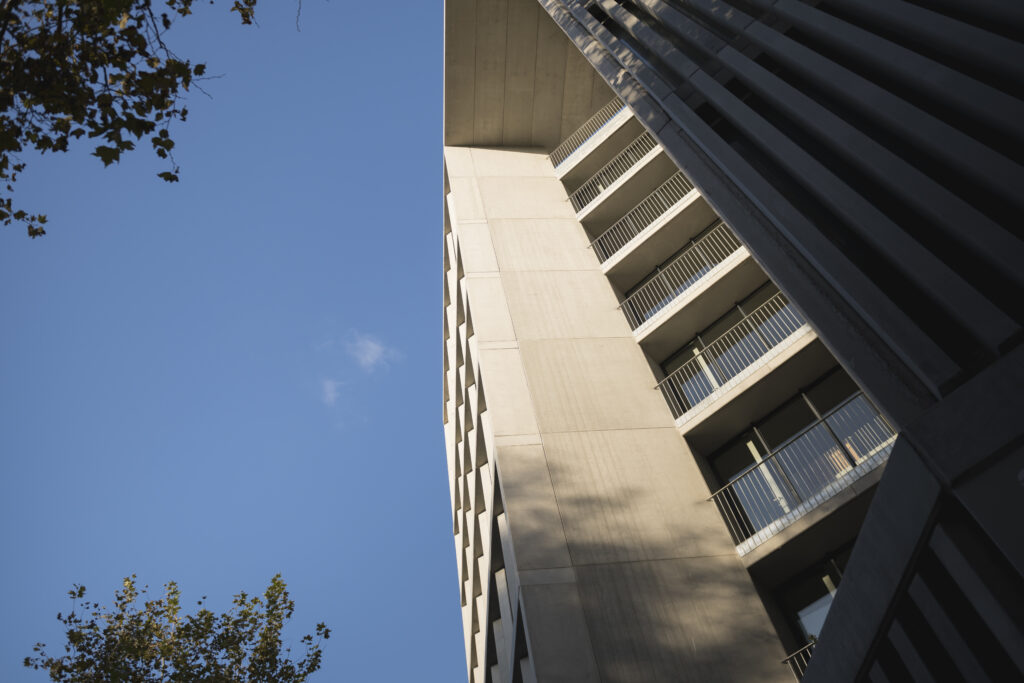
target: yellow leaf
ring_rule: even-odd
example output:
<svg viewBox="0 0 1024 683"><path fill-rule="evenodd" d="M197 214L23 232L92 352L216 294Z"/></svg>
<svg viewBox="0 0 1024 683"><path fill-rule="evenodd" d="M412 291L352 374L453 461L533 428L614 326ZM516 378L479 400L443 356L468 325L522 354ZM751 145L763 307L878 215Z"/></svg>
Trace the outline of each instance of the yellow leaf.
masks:
<svg viewBox="0 0 1024 683"><path fill-rule="evenodd" d="M124 13L121 18L118 24L119 28L123 30L126 27L129 17L128 13Z"/></svg>

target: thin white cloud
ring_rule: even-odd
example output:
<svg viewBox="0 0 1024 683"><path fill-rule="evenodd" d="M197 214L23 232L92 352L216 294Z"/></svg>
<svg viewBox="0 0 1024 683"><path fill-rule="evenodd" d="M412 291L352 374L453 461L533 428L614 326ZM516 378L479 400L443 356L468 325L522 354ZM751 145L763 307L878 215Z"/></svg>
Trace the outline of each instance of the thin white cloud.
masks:
<svg viewBox="0 0 1024 683"><path fill-rule="evenodd" d="M318 352L332 349L335 346L336 340L332 338L328 337L315 342L313 345L313 349Z"/></svg>
<svg viewBox="0 0 1024 683"><path fill-rule="evenodd" d="M339 387L343 384L340 381L332 379L321 379L322 401L326 406L334 406L339 396Z"/></svg>
<svg viewBox="0 0 1024 683"><path fill-rule="evenodd" d="M347 352L365 372L372 372L381 367L387 367L390 361L399 359L401 355L398 351L387 346L379 340L369 335L361 333L355 333L346 345Z"/></svg>

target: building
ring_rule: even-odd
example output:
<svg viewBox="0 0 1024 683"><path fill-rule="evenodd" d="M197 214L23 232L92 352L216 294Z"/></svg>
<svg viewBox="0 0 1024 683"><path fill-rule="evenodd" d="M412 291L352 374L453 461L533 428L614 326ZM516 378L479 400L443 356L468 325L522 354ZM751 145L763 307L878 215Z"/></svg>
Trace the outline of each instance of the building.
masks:
<svg viewBox="0 0 1024 683"><path fill-rule="evenodd" d="M1024 510L1023 351L1024 265L1024 8L1011 0L909 2L758 0L447 0L445 12L444 223L444 418L469 678L476 681L784 681L802 675L804 681L1016 680L1024 675Z"/></svg>

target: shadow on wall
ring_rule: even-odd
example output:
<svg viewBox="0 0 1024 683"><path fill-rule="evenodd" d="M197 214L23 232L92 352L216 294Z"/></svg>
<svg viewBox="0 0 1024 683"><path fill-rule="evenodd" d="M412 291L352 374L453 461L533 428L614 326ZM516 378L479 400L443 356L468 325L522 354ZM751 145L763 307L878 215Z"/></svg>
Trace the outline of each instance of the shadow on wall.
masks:
<svg viewBox="0 0 1024 683"><path fill-rule="evenodd" d="M613 475L601 480L602 489L614 491L607 496L559 495L555 511L546 496L517 497L518 506L509 511L518 556L562 561L547 567L573 567L589 638L603 683L786 681L793 680L781 661L785 655L750 580L731 545L724 525L709 501L695 499L689 508L691 515L681 520L665 519L665 515L677 515L680 505L663 505L641 486L615 486ZM546 467L533 468L519 480L519 486L551 490L548 475L559 484L580 475L579 468L548 462ZM559 529L564 529L569 544L566 551ZM519 570L539 567L521 563Z"/></svg>

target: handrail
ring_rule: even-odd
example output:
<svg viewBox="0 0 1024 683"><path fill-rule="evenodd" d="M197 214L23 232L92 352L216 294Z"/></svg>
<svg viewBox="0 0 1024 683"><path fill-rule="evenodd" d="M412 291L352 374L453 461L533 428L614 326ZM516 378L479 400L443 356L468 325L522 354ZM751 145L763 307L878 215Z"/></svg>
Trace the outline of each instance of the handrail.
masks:
<svg viewBox="0 0 1024 683"><path fill-rule="evenodd" d="M676 173L635 206L614 224L593 240L591 244L602 263L611 257L687 195L695 187L681 171Z"/></svg>
<svg viewBox="0 0 1024 683"><path fill-rule="evenodd" d="M817 641L812 635L810 642L801 648L787 656L781 663L789 666L797 680L800 681L805 673L814 649L816 645Z"/></svg>
<svg viewBox="0 0 1024 683"><path fill-rule="evenodd" d="M732 477L730 482L713 493L708 499L715 502L727 524L735 542L740 544L771 526L776 531L788 525L816 506L879 465L889 456L896 433L862 392L858 392L752 465Z"/></svg>
<svg viewBox="0 0 1024 683"><path fill-rule="evenodd" d="M632 329L635 330L672 302L685 291L702 279L705 275L743 246L723 222L719 221L708 232L689 246L667 265L653 278L623 300L620 305Z"/></svg>
<svg viewBox="0 0 1024 683"><path fill-rule="evenodd" d="M645 131L617 155L594 174L568 197L576 212L580 211L592 202L607 188L628 171L647 154L659 144L650 133Z"/></svg>
<svg viewBox="0 0 1024 683"><path fill-rule="evenodd" d="M744 476L750 471L755 469L762 463L767 462L809 432L857 398L864 396L863 392L857 391L819 419L815 421L789 438L774 449L759 462L754 463L734 476L734 481ZM712 498L719 493L730 486L732 481L711 494Z"/></svg>
<svg viewBox="0 0 1024 683"><path fill-rule="evenodd" d="M807 322L802 315L791 305L782 292L778 292L769 299L695 354L694 358L683 364L661 381L657 385L677 418L709 397L724 384L750 366Z"/></svg>
<svg viewBox="0 0 1024 683"><path fill-rule="evenodd" d="M571 134L551 152L549 156L554 166L558 166L607 123L626 107L622 100L616 97L600 109L590 118Z"/></svg>

